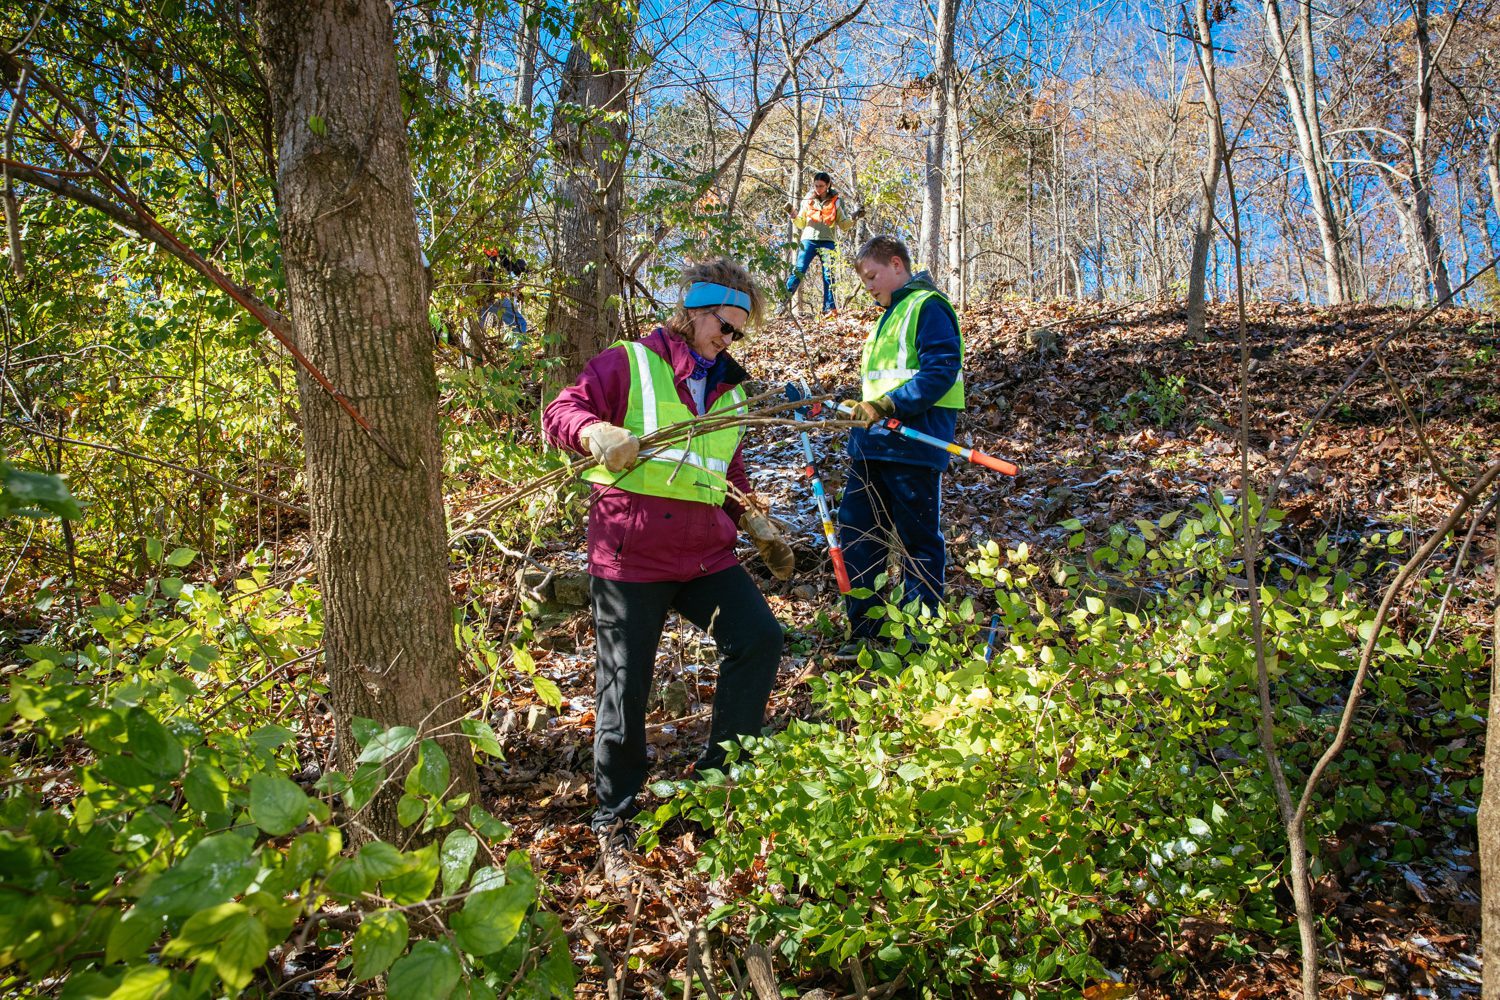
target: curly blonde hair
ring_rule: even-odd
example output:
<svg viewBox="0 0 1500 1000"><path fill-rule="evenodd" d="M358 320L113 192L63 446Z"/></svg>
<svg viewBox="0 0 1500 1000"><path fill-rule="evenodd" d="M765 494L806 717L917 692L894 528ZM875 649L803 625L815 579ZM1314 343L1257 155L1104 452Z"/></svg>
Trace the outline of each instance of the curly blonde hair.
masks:
<svg viewBox="0 0 1500 1000"><path fill-rule="evenodd" d="M747 328L758 325L762 318L765 299L753 281L747 268L727 257L709 261L696 262L684 268L679 283L679 305L667 322L667 328L685 341L692 343L692 325L694 315L709 311L709 307L697 307L690 310L681 305L690 287L697 282L711 282L746 293L750 299L749 319L746 324Z"/></svg>

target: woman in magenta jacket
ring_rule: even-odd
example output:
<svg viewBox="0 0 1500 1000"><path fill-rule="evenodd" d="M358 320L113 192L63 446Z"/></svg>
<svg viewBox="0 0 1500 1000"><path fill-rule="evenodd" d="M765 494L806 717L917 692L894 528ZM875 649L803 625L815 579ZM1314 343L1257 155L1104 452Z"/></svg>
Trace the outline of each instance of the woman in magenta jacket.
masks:
<svg viewBox="0 0 1500 1000"><path fill-rule="evenodd" d="M670 370L672 388L652 384L700 416L747 378L744 370L725 350L761 314L762 300L745 268L726 259L692 265L683 274L681 304L666 326L657 328L638 343L666 365L645 365L635 346L612 345L589 362L576 381L546 407L542 426L551 444L594 457L610 475L595 477L588 518L588 567L597 644L595 750L596 828L607 860L629 843L622 826L636 811L636 799L648 771L645 719L656 651L669 609L711 633L722 656L708 743L694 767L698 771L724 766L725 742L760 731L782 650L783 633L759 589L735 556L736 522L745 529L773 572L783 580L792 572L792 551L761 513L747 510L734 496L751 492L739 445L722 476L735 488L714 503L648 493L650 487L622 488L620 477L641 461L640 414L632 414L632 381L636 380L639 401L644 369Z"/></svg>

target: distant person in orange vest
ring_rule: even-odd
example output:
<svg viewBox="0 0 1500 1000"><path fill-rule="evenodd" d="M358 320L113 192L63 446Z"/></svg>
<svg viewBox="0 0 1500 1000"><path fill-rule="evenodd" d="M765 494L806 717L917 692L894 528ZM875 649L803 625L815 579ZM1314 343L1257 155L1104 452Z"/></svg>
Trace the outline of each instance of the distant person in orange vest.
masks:
<svg viewBox="0 0 1500 1000"><path fill-rule="evenodd" d="M802 227L800 250L784 290L790 303L814 258L819 258L823 275L824 313L832 312L835 307L831 270L831 257L823 258L822 251L835 251L837 232L852 229L856 220L865 213L862 208L850 214L846 213L839 194L832 187L830 174L820 171L814 175L813 188L805 197L799 210L791 205L787 207L788 214L794 215L794 225Z"/></svg>

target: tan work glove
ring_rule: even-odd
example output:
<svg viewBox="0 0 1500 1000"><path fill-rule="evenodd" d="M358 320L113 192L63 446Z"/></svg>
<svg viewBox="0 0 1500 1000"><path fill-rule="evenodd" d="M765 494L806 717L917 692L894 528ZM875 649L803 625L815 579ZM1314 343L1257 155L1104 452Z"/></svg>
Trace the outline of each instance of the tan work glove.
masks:
<svg viewBox="0 0 1500 1000"><path fill-rule="evenodd" d="M790 546L780 532L766 515L748 509L740 518L739 525L751 539L761 557L776 579L784 581L791 577L795 569L795 558Z"/></svg>
<svg viewBox="0 0 1500 1000"><path fill-rule="evenodd" d="M839 404L839 409L843 411L848 408L850 418L864 421L870 425L893 415L895 411L895 407L888 396L883 396L873 401L844 401Z"/></svg>
<svg viewBox="0 0 1500 1000"><path fill-rule="evenodd" d="M608 471L612 473L623 472L636 463L640 449L640 441L635 435L621 427L602 421L590 425L582 430L579 435L580 440L589 450L592 457Z"/></svg>

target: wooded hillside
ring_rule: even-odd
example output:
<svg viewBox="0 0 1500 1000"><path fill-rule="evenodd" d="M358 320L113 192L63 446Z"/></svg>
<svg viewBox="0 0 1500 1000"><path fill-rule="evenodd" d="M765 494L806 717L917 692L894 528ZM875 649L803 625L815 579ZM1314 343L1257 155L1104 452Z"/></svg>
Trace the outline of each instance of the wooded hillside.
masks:
<svg viewBox="0 0 1500 1000"><path fill-rule="evenodd" d="M1500 614L1500 339L1496 332L1500 144L1489 3L1070 5L531 2L82 1L0 7L0 207L6 220L0 318L0 993L29 997L389 996L394 997L1137 997L1500 996L1500 967L1481 958L1500 933L1500 822L1482 784ZM725 535L785 637L763 730L732 745L723 769L693 763L720 719L720 661L738 639L668 615L643 709L648 775L620 879L595 813L607 654L598 640L600 494L671 497L676 470L650 488L599 482L611 450L557 430L553 401L600 375L599 356L661 328L684 378L654 397L645 353L631 353L615 429L635 468L667 460L721 469ZM919 579L898 534L872 588L875 635L859 643L842 589L854 440L905 419L876 380L876 340L899 308L887 276L951 306L962 350L962 406L939 494L947 585L940 608L907 603ZM745 265L753 283L691 308L685 266L721 257ZM656 559L700 563L705 539L635 518ZM743 368L744 409L715 409L687 383ZM879 235L903 240L911 260L860 254ZM781 580L767 538L788 543L795 573ZM641 422L663 399L692 419ZM920 304L900 334L925 351Z"/></svg>

